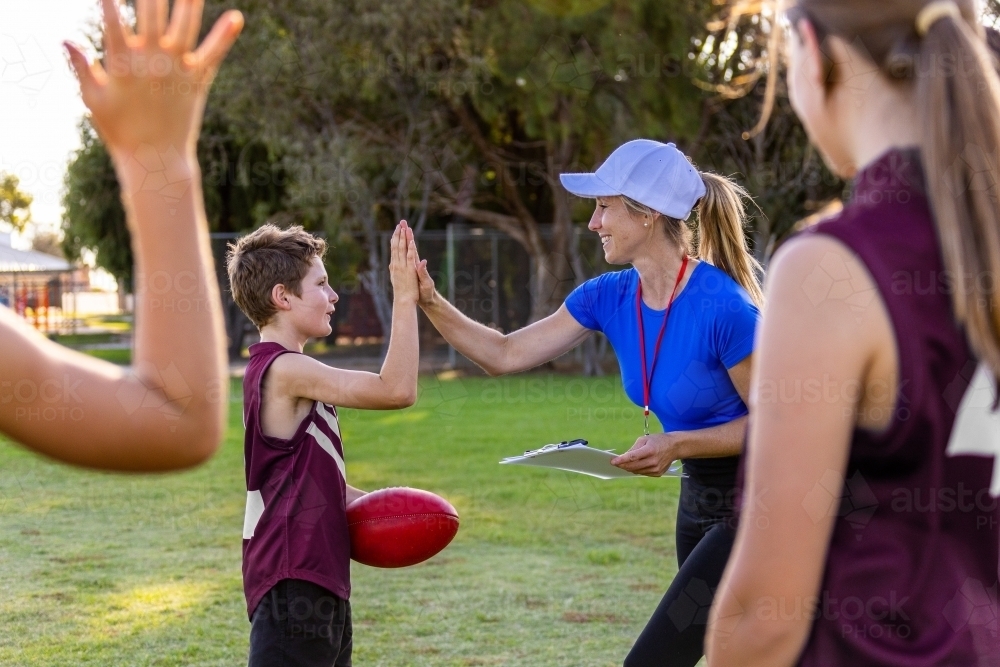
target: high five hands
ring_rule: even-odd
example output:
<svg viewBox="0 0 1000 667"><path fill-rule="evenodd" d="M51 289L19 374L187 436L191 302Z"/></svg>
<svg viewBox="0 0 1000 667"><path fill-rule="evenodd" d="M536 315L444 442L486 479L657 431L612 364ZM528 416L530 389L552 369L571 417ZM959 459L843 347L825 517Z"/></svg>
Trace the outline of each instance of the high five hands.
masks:
<svg viewBox="0 0 1000 667"><path fill-rule="evenodd" d="M209 88L218 69L243 27L243 15L237 10L226 11L218 20L199 48L195 51L205 0L175 0L173 14L168 23L168 0L136 0L137 32L124 24L116 0L102 0L104 19L104 59L90 63L77 44L64 43L80 84L83 101L91 112L92 122L117 164L135 155L137 151L149 147L163 154L175 152L186 158L194 155Z"/></svg>
<svg viewBox="0 0 1000 667"><path fill-rule="evenodd" d="M660 477L669 469L671 464L679 458L678 447L681 441L681 433L661 433L641 436L629 450L621 455L611 459L610 464L632 473L654 477Z"/></svg>

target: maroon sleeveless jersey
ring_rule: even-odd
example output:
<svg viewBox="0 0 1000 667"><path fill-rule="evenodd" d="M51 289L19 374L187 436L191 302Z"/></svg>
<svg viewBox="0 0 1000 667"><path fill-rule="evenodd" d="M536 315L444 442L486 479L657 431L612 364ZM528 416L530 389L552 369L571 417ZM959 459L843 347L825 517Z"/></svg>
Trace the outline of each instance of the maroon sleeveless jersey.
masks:
<svg viewBox="0 0 1000 667"><path fill-rule="evenodd" d="M868 269L879 293L852 291L849 277L833 258L803 287L820 299L837 298L864 307L880 296L886 306L896 336L900 376L897 401L887 431L854 430L845 478L819 483L833 491L842 488L842 497L831 540L814 623L799 664L811 666L1000 666L997 596L1000 559L1000 416L992 411L993 389L985 367L979 365L954 317L949 294L954 278L945 272L917 151L889 151L856 177L852 199L838 216L805 232L832 236L851 249Z"/></svg>
<svg viewBox="0 0 1000 667"><path fill-rule="evenodd" d="M285 579L307 580L325 588L343 599L348 599L350 592L350 541L345 508L346 484L344 457L336 408L316 401L290 440L270 437L262 433L260 422L262 380L271 363L280 355L293 352L276 343L260 343L250 346L250 360L243 381L247 502L243 538L243 574L248 613L251 618L260 599L279 581Z"/></svg>

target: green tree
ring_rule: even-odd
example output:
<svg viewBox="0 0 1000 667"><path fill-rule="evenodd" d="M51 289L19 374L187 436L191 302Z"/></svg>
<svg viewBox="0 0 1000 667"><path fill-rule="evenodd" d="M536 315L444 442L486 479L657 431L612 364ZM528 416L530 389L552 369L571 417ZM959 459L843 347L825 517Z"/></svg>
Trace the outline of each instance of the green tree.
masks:
<svg viewBox="0 0 1000 667"><path fill-rule="evenodd" d="M15 230L22 232L31 218L30 207L33 201L32 196L20 190L20 182L18 178L11 174L0 172L0 221L8 224Z"/></svg>
<svg viewBox="0 0 1000 667"><path fill-rule="evenodd" d="M127 292L131 289L133 262L129 235L125 223L125 216L120 199L120 190L110 158L86 117L80 124L81 146L70 161L64 180L65 188L63 203L64 210L62 228L64 235L62 245L65 256L72 261L79 260L83 248L95 252L97 266L107 270Z"/></svg>
<svg viewBox="0 0 1000 667"><path fill-rule="evenodd" d="M232 134L221 116L212 112L218 107L211 107L207 113L198 149L209 228L214 232L234 233L253 229L281 210L287 181L280 155L275 155L259 142L241 140ZM127 292L131 290L134 260L118 183L110 158L86 117L80 124L81 146L69 163L65 178L62 249L68 259L78 260L83 249L94 251L96 264L113 275ZM227 291L223 291L224 313L234 356L238 354L248 322L236 306ZM213 248L220 285L227 285L225 274L226 241L216 241Z"/></svg>
<svg viewBox="0 0 1000 667"><path fill-rule="evenodd" d="M734 175L758 195L757 246L762 255L795 221L841 189L809 147L803 131L783 101L766 133L746 142L741 135L755 123L759 111L761 67L770 26L762 16L732 16L727 5L671 0L495 0L473 3L462 0L342 0L242 0L247 26L214 85L199 151L205 174L205 192L213 229L235 231L253 228L268 219L326 233L334 248L331 279L355 276L373 295L379 317L388 323L389 299L378 239L397 219L406 218L419 230L462 221L499 228L521 244L533 260L531 320L548 315L588 272L574 242L574 221L589 218L591 203L569 198L558 183L558 173L591 169L620 143L639 136L675 142L703 167ZM87 127L84 146L67 176L67 247L95 247L99 263L121 276L130 276L131 259L110 163ZM231 0L209 0L205 12L210 18L232 4Z"/></svg>
<svg viewBox="0 0 1000 667"><path fill-rule="evenodd" d="M496 2L472 4L458 0L393 2L361 0L333 3L310 0L259 0L245 4L249 24L219 82L232 121L285 148L304 174L291 189L301 195L287 212L299 219L316 219L329 229L345 223L384 229L401 216L440 224L453 220L493 226L517 240L534 260L532 320L551 313L575 282L572 202L558 185L558 173L591 167L619 143L641 135L679 141L694 136L699 128L703 94L686 71L692 35L703 31L707 16L686 3L640 2Z"/></svg>

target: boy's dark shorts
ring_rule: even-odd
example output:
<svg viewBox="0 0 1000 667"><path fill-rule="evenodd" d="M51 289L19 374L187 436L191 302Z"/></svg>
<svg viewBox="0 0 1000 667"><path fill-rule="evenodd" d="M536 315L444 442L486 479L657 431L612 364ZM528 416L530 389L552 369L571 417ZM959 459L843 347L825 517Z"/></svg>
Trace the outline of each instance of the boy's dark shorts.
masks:
<svg viewBox="0 0 1000 667"><path fill-rule="evenodd" d="M351 667L352 643L352 629L350 603L318 585L303 580L287 579L279 582L263 597L253 614L251 623L249 667Z"/></svg>

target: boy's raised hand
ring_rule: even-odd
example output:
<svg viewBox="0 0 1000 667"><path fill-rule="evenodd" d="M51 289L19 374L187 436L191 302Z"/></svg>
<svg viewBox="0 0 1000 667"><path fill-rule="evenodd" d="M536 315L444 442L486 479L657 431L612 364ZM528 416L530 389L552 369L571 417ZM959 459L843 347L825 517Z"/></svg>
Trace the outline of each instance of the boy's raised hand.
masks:
<svg viewBox="0 0 1000 667"><path fill-rule="evenodd" d="M419 286L416 269L417 257L416 248L412 232L406 221L402 220L397 226L393 234L390 244L391 257L390 262L390 278L393 286L394 300L416 304L419 297Z"/></svg>
<svg viewBox="0 0 1000 667"><path fill-rule="evenodd" d="M136 0L137 34L123 23L117 0L102 0L104 16L104 62L90 63L79 47L68 42L65 46L80 83L83 100L91 112L93 124L119 167L144 151L156 150L162 156L175 153L182 158L193 157L201 125L206 98L215 74L243 27L243 16L239 11L231 10L222 15L199 48L194 50L200 30L204 0L176 0L172 17L168 23L168 0Z"/></svg>

